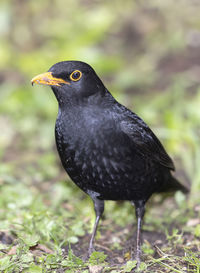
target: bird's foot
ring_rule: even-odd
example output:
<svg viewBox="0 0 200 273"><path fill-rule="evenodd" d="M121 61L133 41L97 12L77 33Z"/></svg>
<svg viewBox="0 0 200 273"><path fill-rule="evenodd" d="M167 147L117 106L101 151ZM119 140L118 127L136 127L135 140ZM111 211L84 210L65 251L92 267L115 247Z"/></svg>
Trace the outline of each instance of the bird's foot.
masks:
<svg viewBox="0 0 200 273"><path fill-rule="evenodd" d="M136 253L135 259L137 262L137 270L140 266L141 262L141 250L137 250Z"/></svg>
<svg viewBox="0 0 200 273"><path fill-rule="evenodd" d="M138 256L140 257L136 256L137 266L137 270L140 266L141 262L140 256Z"/></svg>
<svg viewBox="0 0 200 273"><path fill-rule="evenodd" d="M88 252L83 256L83 260L86 261L90 258L91 254L95 251L94 247L90 247L88 250Z"/></svg>
<svg viewBox="0 0 200 273"><path fill-rule="evenodd" d="M142 254L141 250L136 250L136 252L134 256L134 252L131 251L131 259L132 261L136 261L137 263L137 270L140 266L141 262L141 254Z"/></svg>
<svg viewBox="0 0 200 273"><path fill-rule="evenodd" d="M95 250L96 249L92 246L93 247L89 247L88 251L88 255L90 258L91 255Z"/></svg>

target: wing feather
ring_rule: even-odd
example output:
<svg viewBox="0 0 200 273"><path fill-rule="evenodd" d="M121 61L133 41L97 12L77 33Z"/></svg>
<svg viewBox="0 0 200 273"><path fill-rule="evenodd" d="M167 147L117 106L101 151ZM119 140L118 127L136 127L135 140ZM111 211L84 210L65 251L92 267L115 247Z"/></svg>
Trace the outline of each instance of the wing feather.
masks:
<svg viewBox="0 0 200 273"><path fill-rule="evenodd" d="M151 160L155 161L164 166L174 171L175 167L172 160L167 153L164 148L160 141L158 139L148 126L145 124L143 120L139 118L136 114L135 114L131 112L131 116L127 116L120 122L121 129L132 141L133 144L138 151L139 152L144 155L149 157Z"/></svg>

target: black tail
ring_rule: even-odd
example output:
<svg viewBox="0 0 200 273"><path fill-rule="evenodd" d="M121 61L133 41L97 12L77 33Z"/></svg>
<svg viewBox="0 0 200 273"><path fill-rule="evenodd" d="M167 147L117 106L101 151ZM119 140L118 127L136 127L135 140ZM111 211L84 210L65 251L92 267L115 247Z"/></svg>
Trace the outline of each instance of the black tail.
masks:
<svg viewBox="0 0 200 273"><path fill-rule="evenodd" d="M168 179L166 184L164 184L162 188L161 188L159 192L169 192L180 191L186 194L189 193L189 189L187 188L179 182L176 178L171 175L170 174L170 179Z"/></svg>

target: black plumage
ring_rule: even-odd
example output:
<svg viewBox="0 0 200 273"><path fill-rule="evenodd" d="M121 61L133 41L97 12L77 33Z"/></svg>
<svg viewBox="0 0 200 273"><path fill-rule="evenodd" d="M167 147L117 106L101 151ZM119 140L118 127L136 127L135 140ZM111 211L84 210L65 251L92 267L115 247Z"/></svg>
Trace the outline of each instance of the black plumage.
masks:
<svg viewBox="0 0 200 273"><path fill-rule="evenodd" d="M136 214L138 221L136 259L140 262L140 234L142 222L145 210L145 204L152 194L156 192L180 190L187 193L187 189L174 178L171 173L175 169L173 163L160 142L143 120L124 106L117 102L105 87L93 69L86 63L75 61L65 61L53 65L48 72L37 76L31 82L50 85L59 103L59 113L56 121L55 132L57 148L64 168L75 184L91 197L94 203L96 215L96 220L89 248L89 255L92 252L94 239L99 220L104 210L104 200L130 200L135 206Z"/></svg>

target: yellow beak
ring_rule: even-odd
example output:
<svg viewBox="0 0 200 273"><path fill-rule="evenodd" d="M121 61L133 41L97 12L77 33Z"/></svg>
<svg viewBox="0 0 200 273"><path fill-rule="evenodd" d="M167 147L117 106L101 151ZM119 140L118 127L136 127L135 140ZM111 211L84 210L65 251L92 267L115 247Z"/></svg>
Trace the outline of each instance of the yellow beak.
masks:
<svg viewBox="0 0 200 273"><path fill-rule="evenodd" d="M40 74L35 77L31 80L32 86L35 82L37 84L48 85L57 86L61 86L61 83L68 84L70 83L66 81L61 78L57 78L52 76L52 72L45 72L47 73Z"/></svg>

